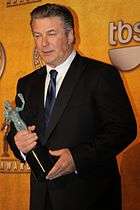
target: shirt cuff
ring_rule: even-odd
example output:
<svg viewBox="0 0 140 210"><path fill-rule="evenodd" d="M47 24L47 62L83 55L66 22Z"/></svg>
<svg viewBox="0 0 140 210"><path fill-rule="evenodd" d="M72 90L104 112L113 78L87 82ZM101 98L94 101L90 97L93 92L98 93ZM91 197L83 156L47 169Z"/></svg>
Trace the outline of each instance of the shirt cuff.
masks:
<svg viewBox="0 0 140 210"><path fill-rule="evenodd" d="M74 172L77 176L78 172L76 169Z"/></svg>

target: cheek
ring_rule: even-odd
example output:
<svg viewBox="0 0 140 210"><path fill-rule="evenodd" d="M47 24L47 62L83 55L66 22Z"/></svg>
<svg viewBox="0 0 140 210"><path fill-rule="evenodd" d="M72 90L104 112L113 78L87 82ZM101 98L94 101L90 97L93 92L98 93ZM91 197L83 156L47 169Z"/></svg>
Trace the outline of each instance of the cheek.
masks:
<svg viewBox="0 0 140 210"><path fill-rule="evenodd" d="M37 49L40 49L41 47L41 42L38 40L33 41L35 42L35 45Z"/></svg>
<svg viewBox="0 0 140 210"><path fill-rule="evenodd" d="M58 39L56 43L55 44L56 48L59 52L63 52L62 53L66 51L68 47L68 41L65 39Z"/></svg>

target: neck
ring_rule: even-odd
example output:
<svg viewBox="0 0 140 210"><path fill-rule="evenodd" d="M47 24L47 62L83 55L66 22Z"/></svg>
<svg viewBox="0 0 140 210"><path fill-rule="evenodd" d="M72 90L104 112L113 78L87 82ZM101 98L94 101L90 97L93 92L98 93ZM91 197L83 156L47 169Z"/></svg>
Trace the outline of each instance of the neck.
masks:
<svg viewBox="0 0 140 210"><path fill-rule="evenodd" d="M73 50L73 48L70 48L67 52L65 56L59 59L60 60L56 62L58 63L50 65L48 64L50 67L55 68L65 62L72 52Z"/></svg>

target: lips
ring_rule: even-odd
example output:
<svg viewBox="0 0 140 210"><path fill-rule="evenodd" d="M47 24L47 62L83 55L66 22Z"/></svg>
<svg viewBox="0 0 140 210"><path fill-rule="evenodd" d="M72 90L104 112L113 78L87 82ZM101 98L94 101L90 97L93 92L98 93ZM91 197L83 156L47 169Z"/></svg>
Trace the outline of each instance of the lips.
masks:
<svg viewBox="0 0 140 210"><path fill-rule="evenodd" d="M47 54L49 54L53 52L55 50L48 50L44 51L43 49L42 53Z"/></svg>

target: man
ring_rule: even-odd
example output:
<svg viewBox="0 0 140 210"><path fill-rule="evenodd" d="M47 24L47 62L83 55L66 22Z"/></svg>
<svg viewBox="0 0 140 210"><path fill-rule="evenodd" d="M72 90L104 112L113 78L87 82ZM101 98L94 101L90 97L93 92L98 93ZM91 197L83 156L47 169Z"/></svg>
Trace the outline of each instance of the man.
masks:
<svg viewBox="0 0 140 210"><path fill-rule="evenodd" d="M35 42L36 48L46 64L45 66L22 78L18 82L17 89L17 93L22 93L25 99L25 107L21 114L21 116L28 126L28 130L19 131L16 134L13 128L8 137L11 147L17 157L22 160L26 158L26 154L34 148L38 142L48 149L51 157L57 158L56 162L51 168L43 182L37 182L31 172L31 185L30 210L121 210L121 190L120 177L115 156L136 138L136 124L132 109L121 79L117 70L111 65L84 57L80 56L74 49L75 36L74 31L74 24L72 14L66 7L54 4L45 4L34 9L31 14L31 27ZM47 99L51 77L50 73L52 69L56 73L53 85L55 92L55 100L49 114L46 114L46 109Z"/></svg>

